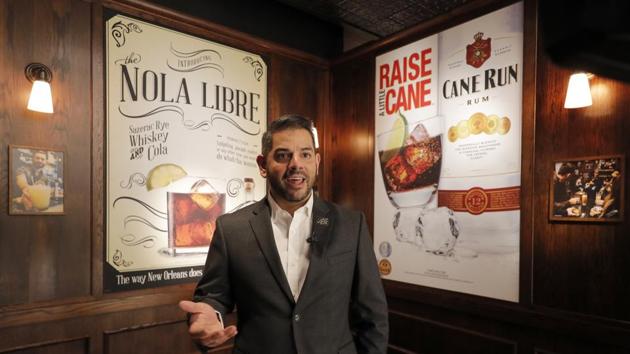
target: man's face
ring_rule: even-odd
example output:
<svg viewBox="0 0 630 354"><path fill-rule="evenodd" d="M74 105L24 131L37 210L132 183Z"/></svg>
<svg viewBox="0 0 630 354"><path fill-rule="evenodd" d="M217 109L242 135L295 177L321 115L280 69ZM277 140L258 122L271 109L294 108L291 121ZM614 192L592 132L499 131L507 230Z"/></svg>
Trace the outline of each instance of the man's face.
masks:
<svg viewBox="0 0 630 354"><path fill-rule="evenodd" d="M262 176L269 179L272 194L275 200L281 207L291 209L298 207L304 203L309 196L317 176L320 157L315 151L310 133L306 129L286 129L272 135L272 148L267 156L259 156L257 161Z"/></svg>
<svg viewBox="0 0 630 354"><path fill-rule="evenodd" d="M46 156L42 153L35 153L32 160L33 166L37 168L41 168L45 166Z"/></svg>

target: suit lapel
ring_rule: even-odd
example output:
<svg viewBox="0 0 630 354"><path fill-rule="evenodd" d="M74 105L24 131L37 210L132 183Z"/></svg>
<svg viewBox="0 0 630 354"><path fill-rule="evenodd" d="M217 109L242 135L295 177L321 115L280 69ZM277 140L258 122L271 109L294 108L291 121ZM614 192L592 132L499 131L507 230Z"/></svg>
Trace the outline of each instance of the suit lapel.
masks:
<svg viewBox="0 0 630 354"><path fill-rule="evenodd" d="M259 202L259 207L253 211L253 216L250 220L250 224L259 246L265 258L272 273L282 290L292 303L295 303L281 263L274 237L270 219L270 209L266 200L264 199Z"/></svg>
<svg viewBox="0 0 630 354"><path fill-rule="evenodd" d="M298 302L302 304L308 300L308 296L312 293L311 289L315 286L318 278L327 269L326 254L328 247L334 222L334 215L330 212L330 208L320 199L316 197L313 204L312 223L312 232L310 248L310 258L308 271L302 288Z"/></svg>

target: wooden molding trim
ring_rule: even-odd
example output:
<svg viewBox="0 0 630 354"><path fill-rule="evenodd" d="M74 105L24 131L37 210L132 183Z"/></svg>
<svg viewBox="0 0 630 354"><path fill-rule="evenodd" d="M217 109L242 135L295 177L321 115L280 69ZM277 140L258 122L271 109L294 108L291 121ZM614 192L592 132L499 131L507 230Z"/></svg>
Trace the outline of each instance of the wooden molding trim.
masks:
<svg viewBox="0 0 630 354"><path fill-rule="evenodd" d="M630 323L623 321L555 309L542 306L524 306L514 303L425 287L417 286L386 280L384 283L386 292L392 303L396 302L396 299L413 303L421 303L471 315L475 315L490 319L522 326L544 330L566 335L572 335L596 338L604 342L619 345L625 348L630 348L627 339L630 335ZM414 314L404 314L409 317Z"/></svg>
<svg viewBox="0 0 630 354"><path fill-rule="evenodd" d="M177 320L163 321L150 323L146 323L130 327L118 328L114 329L110 329L103 331L103 335L107 336L130 331L141 330L149 328L156 327L173 324L186 322L185 316L182 316L182 319Z"/></svg>
<svg viewBox="0 0 630 354"><path fill-rule="evenodd" d="M461 326L439 321L426 317L419 316L414 314L407 313L395 310L389 310L388 313L393 314L400 317L409 319L431 325L437 327L447 328L448 329L466 334L486 339L511 345L515 348L517 347L518 343L515 341L505 337L501 337L494 335L490 335L481 331L476 330Z"/></svg>
<svg viewBox="0 0 630 354"><path fill-rule="evenodd" d="M8 352L21 351L29 349L37 349L37 348L41 349L48 346L79 341L84 341L88 346L92 338L84 336L79 337L65 338L64 339L49 341L34 343L30 343L28 344L10 348L6 351L3 350L2 353Z"/></svg>
<svg viewBox="0 0 630 354"><path fill-rule="evenodd" d="M108 295L101 298L79 298L67 303L41 303L38 307L20 308L6 308L0 309L0 328L32 324L98 315L116 312L121 312L165 305L176 305L180 300L190 298L192 293L189 287L176 287L178 288L160 289L161 293L121 297L121 293ZM154 291L156 289L148 289Z"/></svg>

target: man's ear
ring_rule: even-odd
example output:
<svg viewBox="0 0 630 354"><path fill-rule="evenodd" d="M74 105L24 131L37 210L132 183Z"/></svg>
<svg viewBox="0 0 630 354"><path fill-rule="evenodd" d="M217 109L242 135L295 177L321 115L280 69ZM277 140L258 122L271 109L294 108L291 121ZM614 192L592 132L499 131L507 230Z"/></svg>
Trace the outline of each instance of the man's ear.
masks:
<svg viewBox="0 0 630 354"><path fill-rule="evenodd" d="M266 178L267 177L266 160L264 156L262 155L258 155L256 159L257 164L258 164L260 175L264 178Z"/></svg>
<svg viewBox="0 0 630 354"><path fill-rule="evenodd" d="M315 157L316 159L316 176L317 176L319 172L319 168L321 157L319 153L316 153Z"/></svg>

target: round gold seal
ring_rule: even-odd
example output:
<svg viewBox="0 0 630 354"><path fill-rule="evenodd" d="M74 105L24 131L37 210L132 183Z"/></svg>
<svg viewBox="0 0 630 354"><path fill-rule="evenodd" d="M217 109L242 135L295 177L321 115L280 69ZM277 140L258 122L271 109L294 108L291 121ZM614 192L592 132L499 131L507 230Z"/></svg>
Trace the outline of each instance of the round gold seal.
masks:
<svg viewBox="0 0 630 354"><path fill-rule="evenodd" d="M463 120L459 122L458 121L457 128L458 139L463 139L467 138L470 134L469 128L468 125L468 120Z"/></svg>
<svg viewBox="0 0 630 354"><path fill-rule="evenodd" d="M510 120L507 116L500 119L499 124L497 128L497 132L501 135L504 135L508 133L510 129L511 125L511 121Z"/></svg>
<svg viewBox="0 0 630 354"><path fill-rule="evenodd" d="M466 210L470 213L474 215L480 214L484 212L487 207L489 202L487 193L481 188L476 187L469 190L466 194L464 198L464 202Z"/></svg>
<svg viewBox="0 0 630 354"><path fill-rule="evenodd" d="M391 272L391 264L387 259L383 259L378 262L379 272L383 275L389 275Z"/></svg>
<svg viewBox="0 0 630 354"><path fill-rule="evenodd" d="M487 120L485 128L485 133L491 135L495 133L496 133L498 125L499 125L499 117L496 115L488 115Z"/></svg>
<svg viewBox="0 0 630 354"><path fill-rule="evenodd" d="M458 138L457 126L452 126L450 127L449 127L447 135L450 142L455 142Z"/></svg>
<svg viewBox="0 0 630 354"><path fill-rule="evenodd" d="M472 115L468 120L468 125L469 131L470 133L475 135L479 134L485 130L486 128L487 118L485 114L480 112L477 112Z"/></svg>

